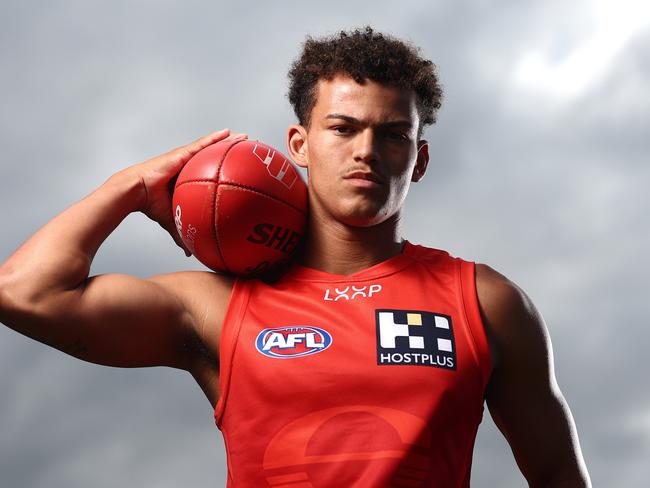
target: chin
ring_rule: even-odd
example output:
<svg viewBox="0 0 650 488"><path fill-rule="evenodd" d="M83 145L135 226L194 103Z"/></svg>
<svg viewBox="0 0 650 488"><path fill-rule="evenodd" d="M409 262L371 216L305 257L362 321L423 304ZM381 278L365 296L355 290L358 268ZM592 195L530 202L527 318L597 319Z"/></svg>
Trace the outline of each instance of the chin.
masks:
<svg viewBox="0 0 650 488"><path fill-rule="evenodd" d="M368 199L348 198L345 197L341 198L332 198L327 201L321 201L317 198L310 202L310 212L314 212L323 216L327 215L332 219L346 226L364 228L372 227L384 223L396 214L399 209L396 209L386 201L371 201Z"/></svg>
<svg viewBox="0 0 650 488"><path fill-rule="evenodd" d="M367 212L359 212L358 210L355 212L350 212L338 215L337 220L346 226L357 227L372 227L383 223L390 218L390 214L381 211Z"/></svg>

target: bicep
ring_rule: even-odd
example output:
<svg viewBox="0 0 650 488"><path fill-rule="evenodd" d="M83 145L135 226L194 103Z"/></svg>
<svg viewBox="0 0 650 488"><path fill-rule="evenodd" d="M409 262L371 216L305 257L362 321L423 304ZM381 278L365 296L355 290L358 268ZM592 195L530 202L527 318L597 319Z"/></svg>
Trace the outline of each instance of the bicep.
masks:
<svg viewBox="0 0 650 488"><path fill-rule="evenodd" d="M48 300L34 305L24 318L30 322L31 337L76 357L97 364L124 367L161 366L184 367L183 346L186 336L191 329L192 318L180 298L170 290L155 281L122 274L106 274L87 278L80 287L60 293Z"/></svg>
<svg viewBox="0 0 650 488"><path fill-rule="evenodd" d="M87 280L79 299L79 310L77 316L83 325L78 332L79 341L86 347L86 354L96 363L123 367L160 366L160 365L184 368L184 345L191 332L193 318L179 296L153 279L142 279L126 275L112 274L92 277Z"/></svg>
<svg viewBox="0 0 650 488"><path fill-rule="evenodd" d="M484 285L482 305L485 320L499 351L499 361L494 370L487 388L486 399L490 414L510 445L519 468L532 486L560 477L580 476L583 466L577 434L569 408L556 382L552 346L548 331L541 315L527 295L515 285L499 275L487 291Z"/></svg>

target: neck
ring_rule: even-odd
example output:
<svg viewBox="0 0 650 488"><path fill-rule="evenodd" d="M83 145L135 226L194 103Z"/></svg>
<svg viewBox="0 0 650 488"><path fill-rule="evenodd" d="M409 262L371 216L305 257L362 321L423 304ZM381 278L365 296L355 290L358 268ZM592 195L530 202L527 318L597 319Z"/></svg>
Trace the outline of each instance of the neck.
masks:
<svg viewBox="0 0 650 488"><path fill-rule="evenodd" d="M380 224L369 227L352 227L333 220L315 222L316 218L311 214L308 222L307 235L303 250L297 258L298 264L332 274L349 275L370 267L401 253L403 248L403 242L399 230L399 215L397 214Z"/></svg>

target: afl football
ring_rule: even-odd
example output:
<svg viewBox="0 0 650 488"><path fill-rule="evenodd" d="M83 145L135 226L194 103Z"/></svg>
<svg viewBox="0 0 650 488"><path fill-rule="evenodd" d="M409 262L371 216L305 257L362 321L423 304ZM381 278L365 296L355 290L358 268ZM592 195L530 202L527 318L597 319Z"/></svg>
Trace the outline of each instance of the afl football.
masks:
<svg viewBox="0 0 650 488"><path fill-rule="evenodd" d="M188 161L179 174L174 187L172 206L176 228L188 249L205 265L215 271L245 276L261 276L274 273L288 263L301 242L305 231L307 212L307 188L296 166L279 151L258 141L240 140L222 140L201 150Z"/></svg>

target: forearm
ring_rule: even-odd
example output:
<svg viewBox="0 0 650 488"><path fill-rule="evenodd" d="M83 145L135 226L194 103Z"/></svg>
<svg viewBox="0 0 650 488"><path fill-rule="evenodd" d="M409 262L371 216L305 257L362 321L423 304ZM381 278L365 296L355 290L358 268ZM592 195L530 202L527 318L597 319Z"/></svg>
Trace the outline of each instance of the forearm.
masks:
<svg viewBox="0 0 650 488"><path fill-rule="evenodd" d="M533 488L537 486L541 488L591 488L591 483L589 479L588 475L576 475L576 477L570 478L564 478L548 482L543 484L537 485L529 485Z"/></svg>
<svg viewBox="0 0 650 488"><path fill-rule="evenodd" d="M76 288L88 277L92 260L100 246L113 231L130 213L139 209L145 197L139 180L133 172L123 171L114 175L93 192L55 217L18 248L0 268L0 284L5 304L15 301L23 303L36 303L57 293Z"/></svg>

